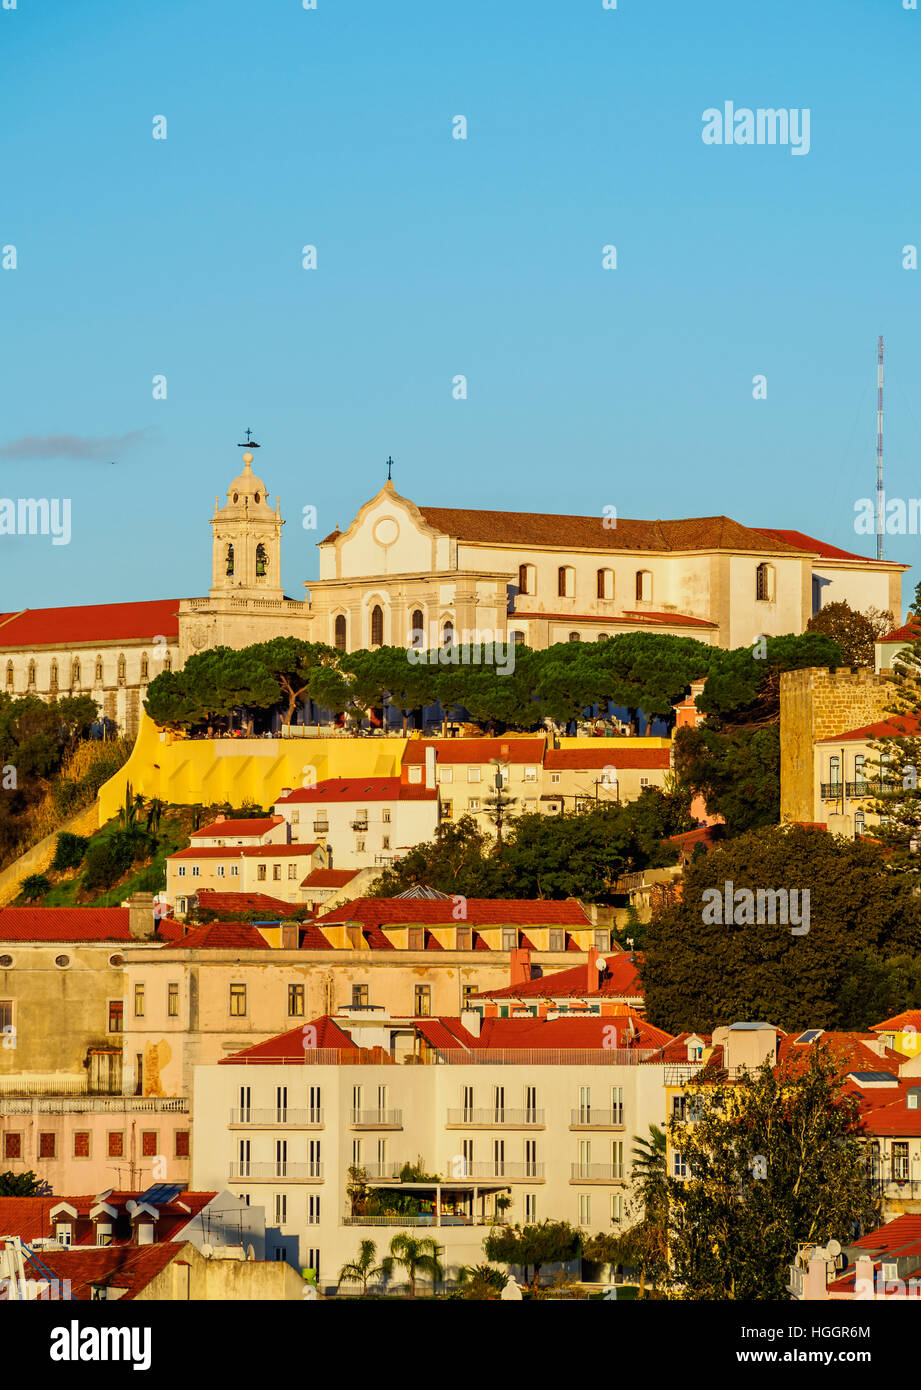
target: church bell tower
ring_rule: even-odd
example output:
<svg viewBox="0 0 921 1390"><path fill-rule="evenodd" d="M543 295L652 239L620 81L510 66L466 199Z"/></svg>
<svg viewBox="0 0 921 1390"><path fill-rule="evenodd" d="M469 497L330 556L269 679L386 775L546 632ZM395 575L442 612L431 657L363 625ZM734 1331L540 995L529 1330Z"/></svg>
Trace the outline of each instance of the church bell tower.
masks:
<svg viewBox="0 0 921 1390"><path fill-rule="evenodd" d="M281 518L278 497L274 509L269 503L264 483L252 471L253 449L261 447L250 437L251 432L247 430L247 442L242 445L244 469L229 485L226 505L221 507L215 497L215 511L210 523L212 530L212 582L210 597L258 597L279 600L283 597L280 572Z"/></svg>

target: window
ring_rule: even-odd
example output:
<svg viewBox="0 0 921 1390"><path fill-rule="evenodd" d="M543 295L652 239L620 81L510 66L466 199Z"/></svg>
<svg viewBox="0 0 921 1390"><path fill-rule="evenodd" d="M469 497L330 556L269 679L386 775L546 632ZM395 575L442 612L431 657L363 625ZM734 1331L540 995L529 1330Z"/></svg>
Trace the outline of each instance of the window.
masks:
<svg viewBox="0 0 921 1390"><path fill-rule="evenodd" d="M178 1158L188 1158L190 1153L190 1134L189 1130L177 1130L175 1133L175 1156Z"/></svg>
<svg viewBox="0 0 921 1390"><path fill-rule="evenodd" d="M146 653L142 653L140 663L140 678L145 681L148 679L149 671L149 660Z"/></svg>
<svg viewBox="0 0 921 1390"><path fill-rule="evenodd" d="M384 835L386 836L382 836L382 850L390 850L390 839L389 835Z"/></svg>
<svg viewBox="0 0 921 1390"><path fill-rule="evenodd" d="M448 619L443 626L442 643L444 647L449 647L453 645L454 641L454 625L452 621Z"/></svg>
<svg viewBox="0 0 921 1390"><path fill-rule="evenodd" d="M529 783L533 783L537 781L537 767L525 767L524 769L523 778L524 782Z"/></svg>
<svg viewBox="0 0 921 1390"><path fill-rule="evenodd" d="M417 609L412 612L411 619L410 646L418 650L423 649L425 638L425 634L424 617L422 611Z"/></svg>
<svg viewBox="0 0 921 1390"><path fill-rule="evenodd" d="M287 990L287 1012L289 1017L304 1017L305 1003L305 987L301 984L289 984Z"/></svg>
<svg viewBox="0 0 921 1390"><path fill-rule="evenodd" d="M276 1194L274 1207L275 1223L278 1227L286 1224L287 1220L287 1198L286 1194Z"/></svg>
<svg viewBox="0 0 921 1390"><path fill-rule="evenodd" d="M841 761L838 755L830 756L829 763L829 781L833 784L840 784L841 776Z"/></svg>
<svg viewBox="0 0 921 1390"><path fill-rule="evenodd" d="M893 1140L891 1146L891 1160L892 1170L891 1175L892 1181L907 1181L909 1176L909 1141L897 1141Z"/></svg>
<svg viewBox="0 0 921 1390"><path fill-rule="evenodd" d="M124 1156L124 1131L109 1131L107 1135L107 1153L108 1157L117 1157L119 1158Z"/></svg>
<svg viewBox="0 0 921 1390"><path fill-rule="evenodd" d="M431 987L427 985L416 985L414 988L414 1016L419 1017L429 1017L431 1014Z"/></svg>
<svg viewBox="0 0 921 1390"><path fill-rule="evenodd" d="M6 686L8 690L12 690L14 687L14 669L12 661L8 661L6 667Z"/></svg>
<svg viewBox="0 0 921 1390"><path fill-rule="evenodd" d="M536 1140L530 1139L525 1141L525 1176L533 1178L539 1176L537 1156L537 1144Z"/></svg>
<svg viewBox="0 0 921 1390"><path fill-rule="evenodd" d="M600 599L613 599L614 595L614 572L610 569L603 569L598 569L596 577L597 581L597 597Z"/></svg>
<svg viewBox="0 0 921 1390"><path fill-rule="evenodd" d="M549 950L552 952L560 952L565 951L565 930L558 928L551 928L549 934Z"/></svg>
<svg viewBox="0 0 921 1390"><path fill-rule="evenodd" d="M256 548L256 577L263 577L267 574L268 564L268 558L265 546L260 542ZM257 503L259 499L257 493L256 498Z"/></svg>
<svg viewBox="0 0 921 1390"><path fill-rule="evenodd" d="M561 780L561 773L550 773L550 780L551 784L559 784Z"/></svg>
<svg viewBox="0 0 921 1390"><path fill-rule="evenodd" d="M4 1141L3 1154L5 1159L21 1159L22 1155L22 1133L5 1132L4 1137Z"/></svg>
<svg viewBox="0 0 921 1390"><path fill-rule="evenodd" d="M237 1017L244 1016L246 1012L246 984L231 984L229 988L229 1012L232 1017Z"/></svg>
<svg viewBox="0 0 921 1390"><path fill-rule="evenodd" d="M10 1034L13 1030L13 1000L0 1000L0 1033Z"/></svg>
<svg viewBox="0 0 921 1390"><path fill-rule="evenodd" d="M774 601L774 567L766 562L762 562L756 566L756 601Z"/></svg>
<svg viewBox="0 0 921 1390"><path fill-rule="evenodd" d="M383 612L380 605L375 605L371 611L370 624L370 645L373 647L378 647L383 645Z"/></svg>
<svg viewBox="0 0 921 1390"><path fill-rule="evenodd" d="M307 1268L312 1269L315 1271L317 1281L319 1281L320 1265L320 1252L318 1248L309 1248L307 1252Z"/></svg>
<svg viewBox="0 0 921 1390"><path fill-rule="evenodd" d="M640 777L640 788L650 787L650 779L647 777Z"/></svg>
<svg viewBox="0 0 921 1390"><path fill-rule="evenodd" d="M468 811L473 812L479 812L481 808L481 803L479 797L475 798L469 798L467 804Z"/></svg>
<svg viewBox="0 0 921 1390"><path fill-rule="evenodd" d="M596 950L602 952L606 952L610 950L610 931L607 929L599 929L594 932L594 942Z"/></svg>
<svg viewBox="0 0 921 1390"><path fill-rule="evenodd" d="M467 779L468 783L480 783L482 779L482 769L478 766L468 766L467 771Z"/></svg>
<svg viewBox="0 0 921 1390"><path fill-rule="evenodd" d="M511 951L517 949L518 939L518 933L516 928L512 927L510 928L502 928L501 941L502 941L501 948L504 951Z"/></svg>
<svg viewBox="0 0 921 1390"><path fill-rule="evenodd" d="M866 818L863 811L859 811L855 814L854 821L855 838L866 834Z"/></svg>
<svg viewBox="0 0 921 1390"><path fill-rule="evenodd" d="M652 598L652 572L644 570L640 570L636 572L635 581L635 596L637 601L651 602Z"/></svg>
<svg viewBox="0 0 921 1390"><path fill-rule="evenodd" d="M520 594L533 594L536 588L535 577L535 566L525 563L519 565L518 578L518 586Z"/></svg>
<svg viewBox="0 0 921 1390"><path fill-rule="evenodd" d="M121 1033L123 1030L123 1012L124 1008L123 1001L119 1000L110 1000L108 1006L108 1027L107 1031L111 1033Z"/></svg>
<svg viewBox="0 0 921 1390"><path fill-rule="evenodd" d="M103 681L103 660L101 655L97 655L94 668L94 676L95 682L100 683Z"/></svg>
<svg viewBox="0 0 921 1390"><path fill-rule="evenodd" d="M453 782L453 768L446 766L441 766L439 769L439 779L440 783L449 783Z"/></svg>
<svg viewBox="0 0 921 1390"><path fill-rule="evenodd" d="M257 867L257 880L264 881L267 876L267 868L264 863L260 863Z"/></svg>
<svg viewBox="0 0 921 1390"><path fill-rule="evenodd" d="M127 672L126 660L123 654L120 654L117 663L117 681L120 686L125 685Z"/></svg>
<svg viewBox="0 0 921 1390"><path fill-rule="evenodd" d="M569 566L560 566L558 570L558 597L573 597L575 589L575 572L573 568Z"/></svg>
<svg viewBox="0 0 921 1390"><path fill-rule="evenodd" d="M196 877L200 876L200 866L196 864L191 867L191 876Z"/></svg>
<svg viewBox="0 0 921 1390"><path fill-rule="evenodd" d="M273 864L273 881L277 881L281 879L281 864Z"/></svg>
<svg viewBox="0 0 921 1390"><path fill-rule="evenodd" d="M622 1194L612 1194L610 1204L610 1218L613 1223L621 1222L623 1214L623 1199Z"/></svg>
<svg viewBox="0 0 921 1390"><path fill-rule="evenodd" d="M424 928L420 927L410 927L408 930L408 949L416 951L420 951L424 949Z"/></svg>
<svg viewBox="0 0 921 1390"><path fill-rule="evenodd" d="M239 876L239 866L235 864L231 866L230 872L231 876Z"/></svg>
<svg viewBox="0 0 921 1390"><path fill-rule="evenodd" d="M90 1158L90 1132L79 1130L74 1132L73 1137L73 1156L76 1158Z"/></svg>
<svg viewBox="0 0 921 1390"><path fill-rule="evenodd" d="M39 1140L38 1157L41 1159L54 1159L56 1156L56 1134L53 1132L39 1132Z"/></svg>
<svg viewBox="0 0 921 1390"><path fill-rule="evenodd" d="M57 660L52 660L50 665L49 688L52 690L57 690L58 686L58 664Z"/></svg>
<svg viewBox="0 0 921 1390"><path fill-rule="evenodd" d="M55 1218L55 1236L62 1246L69 1247L72 1245L73 1235L73 1225L71 1221Z"/></svg>
<svg viewBox="0 0 921 1390"><path fill-rule="evenodd" d="M579 1226L589 1226L591 1223L591 1195L584 1192L579 1195Z"/></svg>
<svg viewBox="0 0 921 1390"><path fill-rule="evenodd" d="M383 824L391 824L391 812L390 808L384 807L381 814Z"/></svg>
<svg viewBox="0 0 921 1390"><path fill-rule="evenodd" d="M685 1158L681 1153L676 1151L673 1155L673 1175L677 1178L685 1178L687 1175L687 1167Z"/></svg>
<svg viewBox="0 0 921 1390"><path fill-rule="evenodd" d="M525 641L525 632L518 630L513 630L510 634L513 646L524 645Z"/></svg>
<svg viewBox="0 0 921 1390"><path fill-rule="evenodd" d="M623 1124L623 1087L612 1087L612 1124Z"/></svg>
<svg viewBox="0 0 921 1390"><path fill-rule="evenodd" d="M537 1218L537 1193L525 1193L525 1218L526 1222L531 1223L535 1222Z"/></svg>
<svg viewBox="0 0 921 1390"><path fill-rule="evenodd" d="M155 1156L159 1153L158 1131L142 1131L142 1141L141 1150L142 1156L151 1157Z"/></svg>
<svg viewBox="0 0 921 1390"><path fill-rule="evenodd" d="M181 876L186 876L186 866L178 866L178 876L183 877Z"/></svg>
<svg viewBox="0 0 921 1390"><path fill-rule="evenodd" d="M351 1007L359 1009L367 1008L369 1003L369 986L366 984L353 984L351 988Z"/></svg>
<svg viewBox="0 0 921 1390"><path fill-rule="evenodd" d="M225 876L225 865L221 864L217 866L216 872L218 877L222 877Z"/></svg>
<svg viewBox="0 0 921 1390"><path fill-rule="evenodd" d="M472 928L468 927L456 927L456 949L459 951L468 951L472 950ZM470 989L473 993L477 993L478 986L469 986L464 989Z"/></svg>
<svg viewBox="0 0 921 1390"><path fill-rule="evenodd" d="M174 1018L179 1016L179 983L169 983L167 990L167 1015Z"/></svg>
<svg viewBox="0 0 921 1390"><path fill-rule="evenodd" d="M609 634L605 633L598 633L596 639L598 642L607 641L609 638Z"/></svg>
<svg viewBox="0 0 921 1390"><path fill-rule="evenodd" d="M307 1224L320 1224L320 1194L311 1194L308 1196L307 1209Z"/></svg>
<svg viewBox="0 0 921 1390"><path fill-rule="evenodd" d="M81 679L81 668L79 659L75 659L72 663L72 686L79 686Z"/></svg>
<svg viewBox="0 0 921 1390"><path fill-rule="evenodd" d="M355 847L356 853L364 853L366 848L366 841L362 838L356 838Z"/></svg>
<svg viewBox="0 0 921 1390"><path fill-rule="evenodd" d="M34 660L29 662L28 668L27 681L29 689L36 687L36 664Z"/></svg>
<svg viewBox="0 0 921 1390"><path fill-rule="evenodd" d="M346 617L343 615L338 615L335 620L334 627L334 645L337 650L341 651L345 651L347 646L347 634Z"/></svg>
<svg viewBox="0 0 921 1390"><path fill-rule="evenodd" d="M441 816L443 820L449 820L453 819L453 800L446 800L441 803Z"/></svg>
<svg viewBox="0 0 921 1390"><path fill-rule="evenodd" d="M232 544L228 544L226 552L226 565L225 570L226 576L231 577L234 573L234 548Z"/></svg>
<svg viewBox="0 0 921 1390"><path fill-rule="evenodd" d="M145 1012L145 986L142 982L134 985L134 1013L135 1017L143 1017Z"/></svg>
<svg viewBox="0 0 921 1390"><path fill-rule="evenodd" d="M411 766L409 769L409 783L414 784L418 784L422 782L422 768Z"/></svg>
<svg viewBox="0 0 921 1390"><path fill-rule="evenodd" d="M571 631L568 635L568 641L572 643L573 642L581 642L581 636L580 632L576 631Z"/></svg>

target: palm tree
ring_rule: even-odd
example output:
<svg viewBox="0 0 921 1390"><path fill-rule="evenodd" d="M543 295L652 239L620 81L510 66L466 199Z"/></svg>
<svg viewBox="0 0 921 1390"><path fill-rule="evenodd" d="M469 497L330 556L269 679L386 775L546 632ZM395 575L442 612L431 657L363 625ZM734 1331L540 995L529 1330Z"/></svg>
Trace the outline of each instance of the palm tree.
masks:
<svg viewBox="0 0 921 1390"><path fill-rule="evenodd" d="M637 1297L644 1298L647 1275L651 1275L654 1284L666 1276L668 1265L668 1222L667 1133L657 1125L649 1125L649 1138L635 1137L631 1174L635 1198L642 1211L641 1220L621 1236L623 1259L640 1268L640 1282Z"/></svg>
<svg viewBox="0 0 921 1390"><path fill-rule="evenodd" d="M379 1265L375 1265L376 1243L368 1238L360 1241L360 1251L356 1261L344 1264L340 1270L337 1285L337 1291L345 1281L361 1282L363 1297L367 1295L368 1282L372 1279L379 1276L384 1284L390 1277L393 1261L387 1256Z"/></svg>
<svg viewBox="0 0 921 1390"><path fill-rule="evenodd" d="M408 1276L410 1289L410 1298L415 1298L415 1291L417 1272L429 1273L434 1283L444 1278L444 1271L439 1259L442 1249L433 1238L411 1236L400 1232L392 1238L390 1246L391 1261L405 1268Z"/></svg>

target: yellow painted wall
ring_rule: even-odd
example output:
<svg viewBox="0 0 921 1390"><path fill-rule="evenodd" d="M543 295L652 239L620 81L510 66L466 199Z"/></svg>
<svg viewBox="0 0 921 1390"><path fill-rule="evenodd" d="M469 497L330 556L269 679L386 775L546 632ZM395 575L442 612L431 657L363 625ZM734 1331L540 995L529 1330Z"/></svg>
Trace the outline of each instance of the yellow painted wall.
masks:
<svg viewBox="0 0 921 1390"><path fill-rule="evenodd" d="M643 749L657 749L668 748L672 745L669 737L646 737L602 738L590 736L580 736L576 737L561 737L558 742L559 750L594 749L610 746Z"/></svg>
<svg viewBox="0 0 921 1390"><path fill-rule="evenodd" d="M267 808L274 803L283 787L298 788L309 778L317 782L329 777L398 776L406 740L398 737L376 738L277 739L189 740L161 730L144 713L133 752L127 763L99 790L100 824L114 816L123 804L126 783L147 799L156 797L170 804L227 803L239 807L247 800Z"/></svg>

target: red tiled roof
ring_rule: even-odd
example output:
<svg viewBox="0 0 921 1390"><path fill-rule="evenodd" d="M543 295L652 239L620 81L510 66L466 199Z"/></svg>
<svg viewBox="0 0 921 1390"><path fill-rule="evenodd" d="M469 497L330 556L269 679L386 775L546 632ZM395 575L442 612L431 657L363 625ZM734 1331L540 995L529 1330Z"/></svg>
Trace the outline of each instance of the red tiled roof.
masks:
<svg viewBox="0 0 921 1390"><path fill-rule="evenodd" d="M911 643L921 639L921 622L909 615L908 621L903 625L893 629L882 637L876 641L885 644L896 642Z"/></svg>
<svg viewBox="0 0 921 1390"><path fill-rule="evenodd" d="M31 1257L27 1258L27 1277L41 1279L46 1277L45 1270L61 1282L70 1281L71 1298L76 1301L89 1301L92 1297L92 1286L102 1284L124 1291L119 1298L132 1300L182 1252L182 1244L163 1242L147 1246L115 1245L90 1249L44 1250L40 1253L41 1267Z"/></svg>
<svg viewBox="0 0 921 1390"><path fill-rule="evenodd" d="M873 1259L874 1272L878 1272L883 1257L894 1260L916 1261L915 1265L907 1269L901 1277L904 1282L917 1273L921 1263L921 1215L903 1214L875 1230L852 1241L850 1246ZM853 1264L842 1276L828 1284L828 1292L853 1292L855 1287L856 1268ZM887 1297L896 1295L896 1288L890 1294L879 1285L877 1291Z"/></svg>
<svg viewBox="0 0 921 1390"><path fill-rule="evenodd" d="M921 733L921 716L913 715L895 716L831 736L817 740L818 744L839 743L843 741L867 741L908 736L915 736Z"/></svg>
<svg viewBox="0 0 921 1390"><path fill-rule="evenodd" d="M28 1197L0 1197L0 1232L9 1235L17 1235L27 1243L40 1238L54 1237L55 1232L50 1213L63 1203L73 1207L77 1213L72 1237L74 1245L95 1245L96 1233L89 1213L103 1201L117 1211L112 1238L112 1246L121 1246L131 1243L132 1237L126 1202L140 1199L143 1190L133 1190L115 1190L98 1194L32 1196ZM170 1202L157 1204L158 1218L156 1229L158 1242L183 1240L182 1231L217 1196L216 1192L182 1192Z"/></svg>
<svg viewBox="0 0 921 1390"><path fill-rule="evenodd" d="M436 748L438 763L463 763L476 764L485 763L493 759L500 759L506 762L540 765L544 755L545 737L507 737L499 738L416 739L408 741L402 760L404 766L424 764L426 748Z"/></svg>
<svg viewBox="0 0 921 1390"><path fill-rule="evenodd" d="M129 929L129 909L124 907L0 907L0 941L93 943L134 941ZM143 944L153 946L177 939L181 930L178 924L170 919L160 918L156 936Z"/></svg>
<svg viewBox="0 0 921 1390"><path fill-rule="evenodd" d="M514 1019L486 1018L482 1023L479 1041L481 1047L491 1049L601 1049L613 1046L651 1048L662 1047L672 1041L672 1035L656 1027L628 1008L620 1016L562 1016L555 1019ZM611 1043L616 1035L616 1044Z"/></svg>
<svg viewBox="0 0 921 1390"><path fill-rule="evenodd" d="M279 1063L304 1061L305 1040L312 1038L311 1046L323 1050L332 1050L358 1053L362 1050L355 1044L350 1035L341 1029L327 1014L275 1037L241 1050L219 1061L218 1065L228 1065L242 1062ZM313 1027L316 1031L315 1035L304 1034L307 1027Z"/></svg>
<svg viewBox="0 0 921 1390"><path fill-rule="evenodd" d="M894 562L878 562L876 558L849 552L807 535L797 530L758 527L754 529L767 538L787 544L797 549L810 551L825 559L840 559L858 561L871 565Z"/></svg>
<svg viewBox="0 0 921 1390"><path fill-rule="evenodd" d="M463 919L456 918L457 904L453 899L359 898L344 904L316 919L319 926L340 922L356 923L376 927L416 924L430 925L511 926L565 925L585 928L591 924L580 904L574 901L467 898L466 915Z"/></svg>
<svg viewBox="0 0 921 1390"><path fill-rule="evenodd" d="M282 823L284 818L280 816L219 820L190 833L190 838L203 837L251 836L261 836Z"/></svg>
<svg viewBox="0 0 921 1390"><path fill-rule="evenodd" d="M700 843L708 845L721 838L725 833L725 826L721 823L715 823L710 825L700 826L688 831L679 833L666 838L668 842L676 845L680 848L685 848Z"/></svg>
<svg viewBox="0 0 921 1390"><path fill-rule="evenodd" d="M876 1025L871 1025L871 1032L888 1031L901 1031L907 1027L921 1032L921 1009L908 1009Z"/></svg>
<svg viewBox="0 0 921 1390"><path fill-rule="evenodd" d="M485 991L475 997L490 999L544 998L548 999L577 997L582 998L615 997L643 998L644 990L635 964L628 952L617 951L604 954L607 968L602 976L595 975L601 981L591 989L588 984L588 969L585 963L518 984Z"/></svg>
<svg viewBox="0 0 921 1390"><path fill-rule="evenodd" d="M317 842L299 844L274 844L251 846L191 846L167 856L170 861L180 859L210 859L284 857L298 857L309 856L319 847Z"/></svg>
<svg viewBox="0 0 921 1390"><path fill-rule="evenodd" d="M823 1031L814 1043L801 1043L797 1042L803 1031L785 1034L778 1030L777 1055L778 1065L788 1061L808 1060L812 1046L822 1046L828 1050L830 1057L840 1068L842 1073L853 1071L869 1072L874 1071L891 1073L897 1076L899 1067L905 1059L903 1055L889 1049L883 1049L884 1055L880 1056L874 1049L878 1044L878 1040L870 1034Z"/></svg>
<svg viewBox="0 0 921 1390"><path fill-rule="evenodd" d="M417 1033L431 1046L440 1050L456 1050L459 1046L469 1049L477 1049L480 1045L479 1039L468 1031L459 1018L443 1018L415 1019L414 1024Z"/></svg>
<svg viewBox="0 0 921 1390"><path fill-rule="evenodd" d="M596 624L604 628L619 626L670 626L716 628L716 623L698 617L672 612L626 610L619 614L608 615L590 614L556 613L541 611L516 611L508 614L508 624L514 620L541 619Z"/></svg>
<svg viewBox="0 0 921 1390"><path fill-rule="evenodd" d="M179 599L26 610L0 618L0 648L53 646L70 647L74 645L137 640L153 644L155 637L178 638Z"/></svg>
<svg viewBox="0 0 921 1390"><path fill-rule="evenodd" d="M685 552L727 549L748 552L799 552L803 547L721 516L672 520L640 520L617 517L616 527L605 527L603 516L578 516L551 514L515 513L419 506L422 517L435 529L469 543L500 545L536 545L554 548L623 551Z"/></svg>
<svg viewBox="0 0 921 1390"><path fill-rule="evenodd" d="M311 908L304 904L288 903L258 892L248 893L223 892L209 889L198 889L195 896L200 909L221 913L259 911L265 912L266 920L281 917L302 919L312 916Z"/></svg>
<svg viewBox="0 0 921 1390"><path fill-rule="evenodd" d="M619 769L658 769L667 770L670 766L670 748L630 748L631 738L603 740L603 746L587 748L547 750L544 765L547 770L570 769L574 770L608 768Z"/></svg>
<svg viewBox="0 0 921 1390"><path fill-rule="evenodd" d="M379 777L375 778L347 778L328 779L311 787L294 789L288 796L279 797L275 804L282 805L310 803L345 803L369 801L426 800L436 800L437 789L402 783L400 777Z"/></svg>
<svg viewBox="0 0 921 1390"><path fill-rule="evenodd" d="M207 949L269 949L267 942L255 926L248 923L232 922L213 922L193 929L177 943L188 950Z"/></svg>
<svg viewBox="0 0 921 1390"><path fill-rule="evenodd" d="M325 868L314 868L302 882L300 886L308 888L336 888L343 887L360 872L356 869L350 870L341 870Z"/></svg>
<svg viewBox="0 0 921 1390"><path fill-rule="evenodd" d="M862 1117L865 1129L869 1134L880 1137L908 1138L921 1136L921 1109L909 1109L907 1103L908 1090L921 1087L921 1077L897 1079L897 1085L861 1090L860 1083L851 1079L847 1089L860 1095Z"/></svg>

